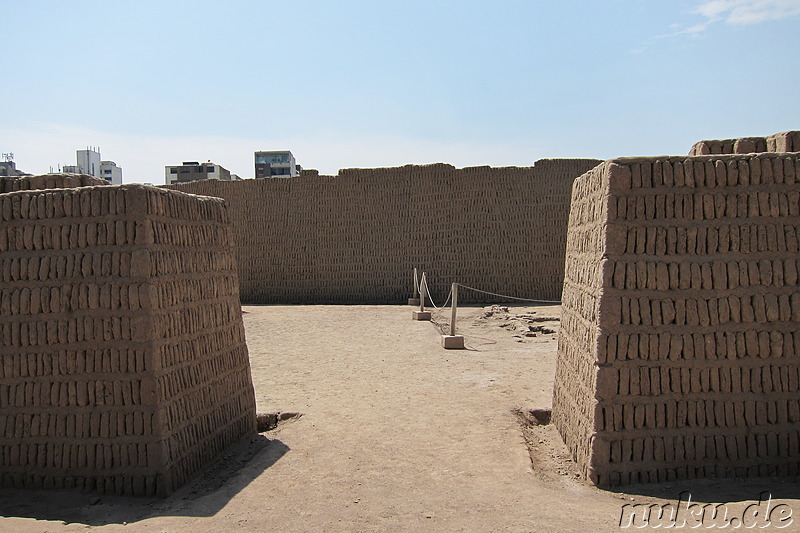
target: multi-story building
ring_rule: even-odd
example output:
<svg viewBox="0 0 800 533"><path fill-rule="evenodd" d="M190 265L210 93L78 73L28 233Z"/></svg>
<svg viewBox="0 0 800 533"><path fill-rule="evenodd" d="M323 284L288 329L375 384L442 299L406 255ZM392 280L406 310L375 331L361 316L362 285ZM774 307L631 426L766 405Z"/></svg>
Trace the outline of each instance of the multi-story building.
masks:
<svg viewBox="0 0 800 533"><path fill-rule="evenodd" d="M4 153L0 155L3 157L0 161L0 176L20 176L26 174L16 169L13 159L13 153Z"/></svg>
<svg viewBox="0 0 800 533"><path fill-rule="evenodd" d="M110 182L111 185L122 185L122 169L116 165L114 161L100 161L100 177Z"/></svg>
<svg viewBox="0 0 800 533"><path fill-rule="evenodd" d="M122 168L118 166L112 161L101 161L99 148L87 147L87 150L77 150L77 165L63 165L61 168L63 172L88 175L106 180L112 185L122 185Z"/></svg>
<svg viewBox="0 0 800 533"><path fill-rule="evenodd" d="M101 177L100 169L101 165L101 159L99 151L92 148L88 148L85 150L77 150L77 166L80 174L90 175L97 178Z"/></svg>
<svg viewBox="0 0 800 533"><path fill-rule="evenodd" d="M171 184L195 181L207 179L232 180L230 171L210 161L202 164L195 161L189 161L187 162L182 162L182 165L165 167L165 183L169 185Z"/></svg>
<svg viewBox="0 0 800 533"><path fill-rule="evenodd" d="M289 150L281 151L261 151L255 152L255 177L260 178L283 177L294 177L300 174L301 168L296 162L295 158Z"/></svg>

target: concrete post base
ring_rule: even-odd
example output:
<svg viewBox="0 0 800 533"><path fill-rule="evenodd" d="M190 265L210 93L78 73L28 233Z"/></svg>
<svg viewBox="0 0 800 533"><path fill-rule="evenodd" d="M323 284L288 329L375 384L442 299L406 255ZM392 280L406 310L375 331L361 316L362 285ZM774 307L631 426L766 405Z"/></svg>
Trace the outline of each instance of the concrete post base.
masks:
<svg viewBox="0 0 800 533"><path fill-rule="evenodd" d="M446 349L465 349L465 344L464 337L460 335L456 335L452 336L448 335L442 335L442 346Z"/></svg>
<svg viewBox="0 0 800 533"><path fill-rule="evenodd" d="M429 311L412 311L412 318L413 320L424 321L430 321L431 319L431 312Z"/></svg>
<svg viewBox="0 0 800 533"><path fill-rule="evenodd" d="M408 305L411 306L417 306L417 308L420 304L420 299L418 298L409 298L408 301Z"/></svg>

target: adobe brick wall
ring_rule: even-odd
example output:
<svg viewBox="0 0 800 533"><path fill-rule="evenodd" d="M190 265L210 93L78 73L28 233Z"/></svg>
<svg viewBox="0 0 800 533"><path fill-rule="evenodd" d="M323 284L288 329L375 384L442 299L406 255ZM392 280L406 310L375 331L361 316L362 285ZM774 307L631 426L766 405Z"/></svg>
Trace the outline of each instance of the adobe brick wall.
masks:
<svg viewBox="0 0 800 533"><path fill-rule="evenodd" d="M800 131L787 131L764 137L748 137L735 139L699 141L693 145L689 153L690 156L716 154L738 154L768 152L800 152Z"/></svg>
<svg viewBox="0 0 800 533"><path fill-rule="evenodd" d="M575 180L569 224L562 318L553 400L553 420L581 468L594 483L605 486L701 477L735 477L800 474L800 293L798 286L800 218L800 154L766 153L760 154L654 158L625 158L608 161Z"/></svg>
<svg viewBox="0 0 800 533"><path fill-rule="evenodd" d="M192 193L223 198L229 203L233 225L242 301L252 303L403 303L411 296L413 267L426 271L434 300L441 305L453 281L512 296L559 299L562 287L566 229L572 180L601 162L588 159L538 160L533 167L479 167L458 169L446 164L369 169L342 169L335 178L305 171L297 178L233 181L208 180L165 187ZM487 298L468 290L459 295L462 302L484 302Z"/></svg>
<svg viewBox="0 0 800 533"><path fill-rule="evenodd" d="M102 179L87 175L73 174L47 174L36 176L22 176L14 177L0 176L0 193L11 192L21 190L68 188L87 186L93 186L106 185L109 183Z"/></svg>
<svg viewBox="0 0 800 533"><path fill-rule="evenodd" d="M118 494L168 494L230 443L255 431L255 403L239 303L235 263L231 250L229 221L224 201L136 185L22 191L0 194L0 416L0 484L17 488L80 488Z"/></svg>

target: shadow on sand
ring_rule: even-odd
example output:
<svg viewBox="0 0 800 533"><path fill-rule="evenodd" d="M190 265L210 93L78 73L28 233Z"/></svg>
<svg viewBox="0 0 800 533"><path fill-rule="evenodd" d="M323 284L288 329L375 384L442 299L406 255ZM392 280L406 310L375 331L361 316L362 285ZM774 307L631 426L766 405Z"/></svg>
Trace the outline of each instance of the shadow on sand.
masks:
<svg viewBox="0 0 800 533"><path fill-rule="evenodd" d="M768 494L774 500L787 500L800 502L800 479L796 476L780 477L728 478L709 478L673 481L648 484L633 484L610 487L596 487L600 491L629 502L661 504L681 500L685 502L689 494L693 503L704 504L736 503L753 501L757 502ZM569 451L555 427L551 422L551 408L535 408L515 409L529 453L534 474L548 484L560 484L566 490L579 484L594 486L580 473ZM792 502L792 506L800 513L800 504Z"/></svg>
<svg viewBox="0 0 800 533"><path fill-rule="evenodd" d="M698 503L732 503L750 501L758 501L761 494L765 493L770 494L773 500L800 500L800 483L796 477L764 477L742 479L732 478L700 479L648 484L637 484L621 486L609 489L613 492L624 492L625 494L665 500L678 500L682 494L691 494L692 501Z"/></svg>
<svg viewBox="0 0 800 533"><path fill-rule="evenodd" d="M290 450L282 441L259 434L239 442L221 455L176 492L165 498L143 498L103 495L76 491L0 489L0 516L85 524L91 526L132 523L158 516L213 516L236 495Z"/></svg>

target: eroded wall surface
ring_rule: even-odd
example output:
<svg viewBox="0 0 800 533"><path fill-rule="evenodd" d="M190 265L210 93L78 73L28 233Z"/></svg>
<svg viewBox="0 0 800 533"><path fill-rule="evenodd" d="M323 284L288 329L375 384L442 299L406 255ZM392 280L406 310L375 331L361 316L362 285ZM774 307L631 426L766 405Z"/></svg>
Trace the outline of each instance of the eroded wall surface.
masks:
<svg viewBox="0 0 800 533"><path fill-rule="evenodd" d="M129 185L47 190L29 190L0 194L0 310L0 480L3 486L22 488L80 488L118 494L167 494L175 489L212 457L239 438L255 432L255 404L238 297L238 287L226 208L223 201L141 186Z"/></svg>
<svg viewBox="0 0 800 533"><path fill-rule="evenodd" d="M26 176L12 177L0 176L0 193L11 192L21 190L48 189L106 185L109 183L102 179L87 175L73 174L47 174L36 176Z"/></svg>
<svg viewBox="0 0 800 533"><path fill-rule="evenodd" d="M787 131L764 137L749 137L721 140L706 140L695 143L690 150L689 155L728 154L740 154L766 152L800 152L800 131Z"/></svg>
<svg viewBox="0 0 800 533"><path fill-rule="evenodd" d="M800 216L800 155L766 153L745 155L623 159L610 160L576 180L569 223L562 321L554 388L553 420L580 466L592 481L602 486L701 477L737 477L799 474L800 468L800 294L798 287Z"/></svg>
<svg viewBox="0 0 800 533"><path fill-rule="evenodd" d="M293 179L244 180L231 182L210 180L169 186L181 191L223 198L228 202L233 223L242 301L254 303L404 303L412 291L412 269L426 270L435 303L442 304L453 282L518 297L558 299L562 290L566 229L572 180L601 162L596 160L540 160L532 167L487 168L481 167L458 169L446 164L390 168L341 170L337 177L319 176L309 171ZM464 290L458 294L461 302L499 300Z"/></svg>

